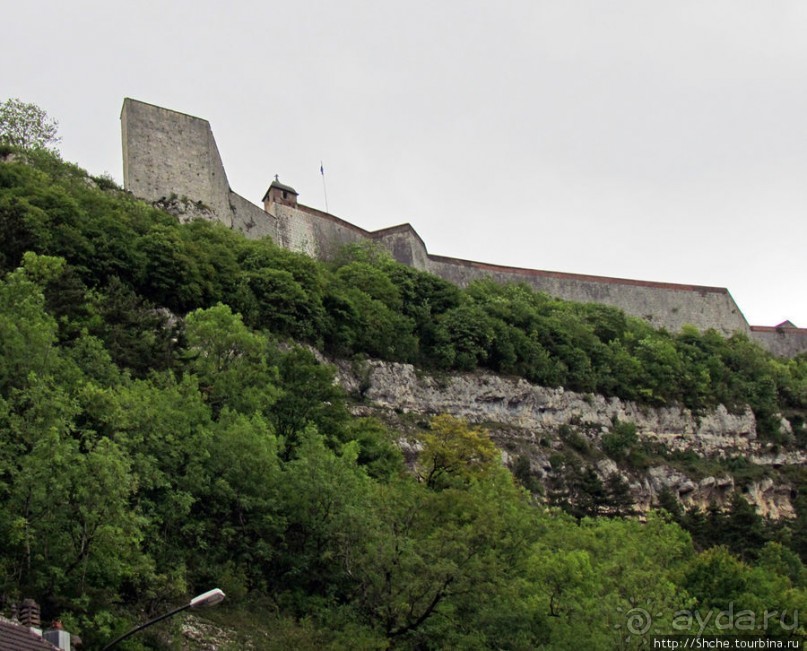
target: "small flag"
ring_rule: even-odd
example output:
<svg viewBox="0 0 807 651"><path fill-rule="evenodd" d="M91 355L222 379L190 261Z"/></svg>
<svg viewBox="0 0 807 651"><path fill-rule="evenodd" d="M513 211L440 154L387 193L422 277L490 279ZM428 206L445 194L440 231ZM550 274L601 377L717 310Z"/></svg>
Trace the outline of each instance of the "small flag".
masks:
<svg viewBox="0 0 807 651"><path fill-rule="evenodd" d="M323 190L325 203L326 213L329 213L328 203L327 196L326 181L324 175L324 165L321 160L320 170L322 178L323 186Z"/></svg>

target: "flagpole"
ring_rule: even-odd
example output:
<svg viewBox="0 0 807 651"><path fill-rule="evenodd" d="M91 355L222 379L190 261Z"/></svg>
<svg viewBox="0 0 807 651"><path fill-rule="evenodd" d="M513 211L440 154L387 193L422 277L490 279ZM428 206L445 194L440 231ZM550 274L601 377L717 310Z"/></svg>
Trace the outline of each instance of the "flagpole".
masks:
<svg viewBox="0 0 807 651"><path fill-rule="evenodd" d="M321 160L321 167L320 169L322 177L324 195L325 201L326 213L329 213L327 194L326 184L325 179L324 166Z"/></svg>

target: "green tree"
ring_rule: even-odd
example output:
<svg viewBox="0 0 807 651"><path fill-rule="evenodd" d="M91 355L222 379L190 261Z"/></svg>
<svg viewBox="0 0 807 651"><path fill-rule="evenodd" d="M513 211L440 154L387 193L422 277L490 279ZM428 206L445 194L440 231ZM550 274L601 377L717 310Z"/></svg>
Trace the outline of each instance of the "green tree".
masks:
<svg viewBox="0 0 807 651"><path fill-rule="evenodd" d="M328 302L332 309L332 322L328 337L335 345L336 350L352 353L359 352L384 359L399 361L414 361L417 354L417 341L413 333L414 325L411 319L390 308L382 301L374 298L364 291L340 284L332 287Z"/></svg>
<svg viewBox="0 0 807 651"><path fill-rule="evenodd" d="M628 483L620 474L615 472L609 475L606 479L604 486L607 496L607 507L608 515L616 517L621 517L633 515L635 510L633 497L630 491L630 487Z"/></svg>
<svg viewBox="0 0 807 651"><path fill-rule="evenodd" d="M586 517L595 517L606 513L609 501L609 496L607 491L596 471L592 466L587 466L583 469L573 466L570 475L566 480L569 492L568 502L562 505L567 511L579 519Z"/></svg>
<svg viewBox="0 0 807 651"><path fill-rule="evenodd" d="M609 433L603 435L601 439L603 450L609 457L618 460L624 458L638 441L636 424L626 421L622 422L617 420L613 424Z"/></svg>
<svg viewBox="0 0 807 651"><path fill-rule="evenodd" d="M352 442L335 451L327 447L315 427L311 426L302 432L293 458L283 466L282 489L278 497L286 526L277 546L277 570L286 590L296 592L301 590L313 597L342 598L349 594L362 550L374 527L375 511L371 505L372 481L357 463L359 444Z"/></svg>
<svg viewBox="0 0 807 651"><path fill-rule="evenodd" d="M7 395L14 388L24 388L31 374L44 375L53 369L59 358L53 347L56 341L56 322L44 309L45 301L43 287L61 271L64 260L28 253L25 258L23 267L7 275L0 283L0 396Z"/></svg>
<svg viewBox="0 0 807 651"><path fill-rule="evenodd" d="M220 303L212 308L196 310L188 315L185 321L185 333L187 341L187 366L198 378L201 390L216 415L225 407L248 415L268 410L278 398L277 377L276 369L270 366L267 360L268 343L264 337L251 331L244 325L240 315L233 314L229 307Z"/></svg>
<svg viewBox="0 0 807 651"><path fill-rule="evenodd" d="M792 525L792 548L799 556L803 562L807 563L807 490L802 485L794 502L796 513L796 518Z"/></svg>
<svg viewBox="0 0 807 651"><path fill-rule="evenodd" d="M680 524L683 516L683 510L680 502L677 497L669 487L665 486L659 491L657 496L658 502L658 508L666 511L674 520Z"/></svg>
<svg viewBox="0 0 807 651"><path fill-rule="evenodd" d="M433 417L428 431L421 435L423 447L419 455L418 466L418 475L429 488L438 488L453 484L458 481L465 482L485 474L496 466L499 457L497 449L486 432L481 429L471 427L463 420L447 415Z"/></svg>
<svg viewBox="0 0 807 651"><path fill-rule="evenodd" d="M539 522L545 532L532 548L527 575L534 591L534 606L546 615L550 630L546 648L572 651L576 649L643 649L642 640L625 629L631 608L639 606L653 613L653 632L669 630L672 614L692 604L688 596L678 585L678 576L687 566L693 555L690 539L678 526L652 514L644 525L634 520L612 519L585 519L578 524L568 518L544 513Z"/></svg>
<svg viewBox="0 0 807 651"><path fill-rule="evenodd" d="M321 327L318 317L317 305L312 298L288 271L268 268L246 273L243 286L255 297L254 307L247 313L253 325L264 328L281 335L308 341L316 341Z"/></svg>
<svg viewBox="0 0 807 651"><path fill-rule="evenodd" d="M375 511L380 523L364 541L365 551L357 560L355 571L359 584L358 600L361 610L394 644L409 648L508 648L516 635L530 639L522 648L534 648L541 637L541 617L537 622L526 595L523 603L517 578L524 568L530 546L538 534L529 505L507 470L499 466L477 480L464 486L432 491L407 479L379 487ZM517 595L524 616L514 631L506 628L501 604L497 604L497 597L508 593ZM484 629L475 623L485 621ZM509 606L517 608L516 599Z"/></svg>
<svg viewBox="0 0 807 651"><path fill-rule="evenodd" d="M807 570L797 554L787 547L777 542L772 541L765 544L759 552L758 557L758 563L759 567L788 578L793 586L801 588L807 587Z"/></svg>
<svg viewBox="0 0 807 651"><path fill-rule="evenodd" d="M136 377L145 377L149 372L165 370L173 366L181 330L178 324L172 327L166 310L159 310L151 303L136 293L133 289L114 275L104 287L89 292L87 310L98 317L90 322L90 331L101 339L113 360L121 367L127 369Z"/></svg>
<svg viewBox="0 0 807 651"><path fill-rule="evenodd" d="M59 142L61 138L57 136L58 123L47 115L45 111L33 103L27 103L15 98L11 98L0 104L0 143L25 149L46 148Z"/></svg>
<svg viewBox="0 0 807 651"><path fill-rule="evenodd" d="M516 459L511 470L514 476L523 487L532 493L543 493L543 487L540 481L532 471L529 455L521 454Z"/></svg>
<svg viewBox="0 0 807 651"><path fill-rule="evenodd" d="M740 493L735 493L732 498L729 510L724 520L721 544L725 544L735 554L745 561L754 560L758 555L760 550L767 541L764 521L761 516L757 514L756 509Z"/></svg>
<svg viewBox="0 0 807 651"><path fill-rule="evenodd" d="M145 261L145 266L141 271L140 283L146 296L157 304L182 313L202 305L203 285L197 262L191 255L176 226L155 226L135 243L136 249Z"/></svg>
<svg viewBox="0 0 807 651"><path fill-rule="evenodd" d="M278 364L281 392L277 400L267 411L267 416L285 445L286 454L290 455L297 443L300 435L310 425L315 426L320 433L333 441L338 441L342 438L343 430L348 418L342 389L336 384L332 367L320 364L311 352L299 347L295 347L280 357Z"/></svg>
<svg viewBox="0 0 807 651"><path fill-rule="evenodd" d="M445 361L447 366L452 366L460 370L469 371L484 363L488 360L491 348L496 336L495 321L480 307L473 305L465 305L452 309L443 314L439 320L435 335L440 342L444 342L447 349L441 356Z"/></svg>
<svg viewBox="0 0 807 651"><path fill-rule="evenodd" d="M6 272L11 271L21 264L23 254L27 251L35 249L49 238L47 226L48 220L46 213L23 198L3 196L0 200L0 235L3 239L3 246L0 252L0 272Z"/></svg>
<svg viewBox="0 0 807 651"><path fill-rule="evenodd" d="M188 374L178 380L170 373L154 374L146 380L132 381L114 390L86 396L83 419L86 428L114 439L126 452L131 461L138 488L137 507L146 520L143 545L161 574L177 576L177 584L183 586L187 556L184 534L191 509L198 498L194 493L193 468L198 468L209 454L209 444L214 426L210 408L205 403L194 378Z"/></svg>
<svg viewBox="0 0 807 651"><path fill-rule="evenodd" d="M284 490L277 441L268 422L259 414L246 415L225 409L213 429L206 455L197 457L188 473L188 489L195 499L182 532L182 545L188 552L190 572L198 583L206 579L212 584L220 585L228 595L237 598L251 591L266 591L275 566L279 543L284 529L285 514L281 504L280 493Z"/></svg>
<svg viewBox="0 0 807 651"><path fill-rule="evenodd" d="M346 423L345 437L346 441L355 441L359 444L358 462L370 476L379 479L389 479L401 473L404 468L403 457L400 449L394 442L395 432L389 430L377 420L372 418L353 418Z"/></svg>
<svg viewBox="0 0 807 651"><path fill-rule="evenodd" d="M362 262L353 262L339 268L336 273L336 278L347 287L351 287L360 290L376 300L380 301L393 311L400 311L402 303L399 290L382 270Z"/></svg>
<svg viewBox="0 0 807 651"><path fill-rule="evenodd" d="M681 384L681 379L683 372L683 366L681 358L673 342L666 337L661 337L656 332L639 341L636 347L636 355L640 362L642 370L642 376L639 380L639 395L645 400L652 404L663 405L680 398Z"/></svg>
<svg viewBox="0 0 807 651"><path fill-rule="evenodd" d="M748 589L750 577L749 572L750 567L734 557L725 547L717 546L702 552L689 566L682 584L697 601L703 609L714 608L726 610L730 607L737 608L743 595Z"/></svg>

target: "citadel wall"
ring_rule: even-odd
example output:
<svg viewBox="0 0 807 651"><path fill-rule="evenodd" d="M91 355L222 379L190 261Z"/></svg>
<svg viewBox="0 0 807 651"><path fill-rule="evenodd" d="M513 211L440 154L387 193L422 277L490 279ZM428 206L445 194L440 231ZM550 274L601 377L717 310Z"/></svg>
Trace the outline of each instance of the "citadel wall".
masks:
<svg viewBox="0 0 807 651"><path fill-rule="evenodd" d="M230 188L209 123L205 120L127 98L121 114L123 139L124 187L143 199L154 202L173 194L204 203L210 209L212 217L250 238L270 237L281 246L322 259L332 258L343 245L365 241L376 242L388 249L396 260L421 270L430 272L462 287L476 279L488 277L500 282L522 282L550 295L569 300L610 305L674 332L688 323L702 330L713 328L726 335L738 332L746 333L774 354L788 356L807 351L807 329L750 327L727 289L721 288L612 278L501 266L429 254L425 244L410 224L404 224L371 232L332 215L303 205L295 206L269 201L265 211L234 192Z"/></svg>
<svg viewBox="0 0 807 651"><path fill-rule="evenodd" d="M372 240L387 248L395 259L414 268L432 273L460 286L466 286L474 280L489 277L500 282L524 282L542 292L572 301L600 303L620 308L629 314L645 319L654 325L676 331L688 323L702 329L713 328L726 335L739 331L750 335L750 329L738 306L726 288L685 285L581 275L494 265L430 254L421 238L409 223L372 232L367 231L333 216L308 207L273 204L268 214L277 219L277 236L273 238L281 246L322 259L330 259L346 244ZM784 350L790 343L778 342L778 348ZM807 340L802 347L807 349Z"/></svg>
<svg viewBox="0 0 807 651"><path fill-rule="evenodd" d="M241 232L247 237L253 239L259 239L268 236L277 242L280 238L279 231L280 231L278 219L231 190L229 190L228 207L232 216L231 227ZM227 216L219 220L227 224Z"/></svg>
<svg viewBox="0 0 807 651"><path fill-rule="evenodd" d="M423 271L428 271L439 274L432 267L433 256L428 253L424 242L409 223L378 230L372 233L373 240L385 247L397 261Z"/></svg>
<svg viewBox="0 0 807 651"><path fill-rule="evenodd" d="M431 255L430 271L460 286L464 286L475 279L488 276L499 282L523 282L542 292L571 301L599 303L620 308L628 314L645 319L655 326L678 332L685 324L691 324L702 330L713 328L727 336L735 332L749 333L749 326L727 289L723 288L651 282L499 266Z"/></svg>
<svg viewBox="0 0 807 651"><path fill-rule="evenodd" d="M209 124L206 120L126 98L121 113L124 186L136 196L153 202L175 196L201 202L211 209L218 219L229 226L233 226L232 211L229 205L229 183Z"/></svg>
<svg viewBox="0 0 807 651"><path fill-rule="evenodd" d="M807 328L789 328L758 326L750 326L750 336L758 344L775 355L783 357L792 357L801 353L807 352Z"/></svg>
<svg viewBox="0 0 807 651"><path fill-rule="evenodd" d="M371 236L370 232L327 213L305 206L295 207L278 203L269 204L268 212L278 220L276 243L285 248L305 253L319 259L331 259L346 245L368 240Z"/></svg>

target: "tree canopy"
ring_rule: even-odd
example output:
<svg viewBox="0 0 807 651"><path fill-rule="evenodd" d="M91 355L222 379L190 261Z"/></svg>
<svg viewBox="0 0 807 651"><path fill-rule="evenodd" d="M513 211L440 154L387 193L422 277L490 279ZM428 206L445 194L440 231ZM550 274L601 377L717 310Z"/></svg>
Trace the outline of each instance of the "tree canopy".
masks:
<svg viewBox="0 0 807 651"><path fill-rule="evenodd" d="M24 149L50 148L59 142L58 131L58 123L36 104L24 102L18 99L11 98L0 104L0 144L3 144Z"/></svg>

